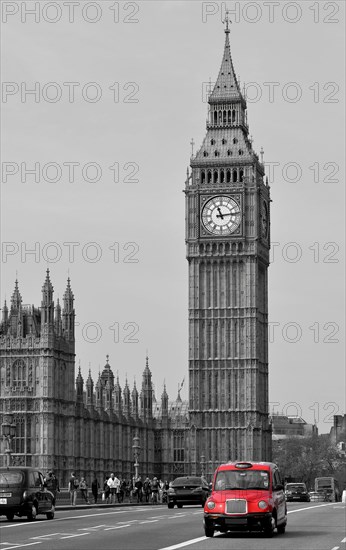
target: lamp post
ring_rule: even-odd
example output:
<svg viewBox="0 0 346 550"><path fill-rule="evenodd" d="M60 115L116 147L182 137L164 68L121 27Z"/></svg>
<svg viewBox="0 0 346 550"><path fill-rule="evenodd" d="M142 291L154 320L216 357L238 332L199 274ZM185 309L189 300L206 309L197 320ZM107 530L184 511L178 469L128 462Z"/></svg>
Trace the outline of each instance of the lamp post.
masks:
<svg viewBox="0 0 346 550"><path fill-rule="evenodd" d="M138 432L136 432L136 434L133 438L133 444L132 446L134 459L135 477L136 481L138 479L139 469L139 464L138 460L140 452L140 448Z"/></svg>
<svg viewBox="0 0 346 550"><path fill-rule="evenodd" d="M202 454L200 458L201 472L201 477L205 478L205 456Z"/></svg>
<svg viewBox="0 0 346 550"><path fill-rule="evenodd" d="M213 464L212 460L209 460L209 468L210 478L210 482L212 482L213 478Z"/></svg>
<svg viewBox="0 0 346 550"><path fill-rule="evenodd" d="M9 467L11 463L11 458L12 450L11 445L12 441L15 436L16 432L16 426L13 422L13 414L8 414L4 416L4 420L2 424L2 437L4 441L6 441L7 447L6 445L5 454L7 454L7 466Z"/></svg>

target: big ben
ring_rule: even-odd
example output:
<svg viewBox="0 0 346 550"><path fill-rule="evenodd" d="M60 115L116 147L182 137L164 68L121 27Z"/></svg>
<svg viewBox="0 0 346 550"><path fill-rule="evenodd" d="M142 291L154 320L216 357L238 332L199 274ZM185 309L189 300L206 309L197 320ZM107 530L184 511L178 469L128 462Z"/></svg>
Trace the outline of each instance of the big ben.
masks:
<svg viewBox="0 0 346 550"><path fill-rule="evenodd" d="M262 461L271 459L271 429L268 412L268 285L267 272L269 264L270 234L270 190L265 178L264 164L253 149L248 127L246 99L237 79L231 55L229 21L225 21L225 46L220 70L215 84L208 98L208 114L206 135L201 147L192 158L186 184L186 241L189 276L189 413L191 429L190 447L193 470L198 471L201 460L212 470L218 463L230 460L249 460Z"/></svg>

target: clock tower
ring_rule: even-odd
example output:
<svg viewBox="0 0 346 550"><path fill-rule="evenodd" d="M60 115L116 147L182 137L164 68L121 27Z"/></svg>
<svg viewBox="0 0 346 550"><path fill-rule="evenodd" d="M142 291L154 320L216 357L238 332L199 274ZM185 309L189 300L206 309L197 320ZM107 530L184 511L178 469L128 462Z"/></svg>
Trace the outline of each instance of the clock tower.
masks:
<svg viewBox="0 0 346 550"><path fill-rule="evenodd" d="M190 450L193 469L198 474L202 457L210 473L219 462L233 460L248 460L263 461L271 459L271 428L268 415L268 290L267 271L269 263L270 235L270 192L265 177L262 151L260 159L253 149L247 122L246 99L240 89L232 61L229 38L229 22L227 18L225 32L225 48L217 81L208 99L209 109L206 135L200 148L192 158L185 189L186 201L186 242L189 273L189 410L191 430Z"/></svg>

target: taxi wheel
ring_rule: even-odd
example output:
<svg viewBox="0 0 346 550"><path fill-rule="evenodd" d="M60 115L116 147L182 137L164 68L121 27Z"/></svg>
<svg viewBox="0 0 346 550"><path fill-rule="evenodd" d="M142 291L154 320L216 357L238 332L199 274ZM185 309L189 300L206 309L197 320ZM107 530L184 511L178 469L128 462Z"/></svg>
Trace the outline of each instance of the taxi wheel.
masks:
<svg viewBox="0 0 346 550"><path fill-rule="evenodd" d="M205 536L208 537L213 537L214 535L214 529L210 527L205 527Z"/></svg>
<svg viewBox="0 0 346 550"><path fill-rule="evenodd" d="M278 534L284 534L286 530L286 524L282 524L278 526L277 529Z"/></svg>
<svg viewBox="0 0 346 550"><path fill-rule="evenodd" d="M30 511L27 516L27 518L29 521L33 521L36 520L37 514L37 510L35 505L33 504L32 503Z"/></svg>
<svg viewBox="0 0 346 550"><path fill-rule="evenodd" d="M10 513L6 515L8 521L13 521L14 517L14 514L12 513Z"/></svg>
<svg viewBox="0 0 346 550"><path fill-rule="evenodd" d="M53 505L51 511L46 514L47 520L53 520L54 518L55 509Z"/></svg>
<svg viewBox="0 0 346 550"><path fill-rule="evenodd" d="M183 506L183 504L179 503L177 505L178 508L182 508Z"/></svg>
<svg viewBox="0 0 346 550"><path fill-rule="evenodd" d="M271 518L271 520L270 524L267 524L264 529L264 533L267 538L269 538L273 537L274 532L276 525L275 519L273 518Z"/></svg>

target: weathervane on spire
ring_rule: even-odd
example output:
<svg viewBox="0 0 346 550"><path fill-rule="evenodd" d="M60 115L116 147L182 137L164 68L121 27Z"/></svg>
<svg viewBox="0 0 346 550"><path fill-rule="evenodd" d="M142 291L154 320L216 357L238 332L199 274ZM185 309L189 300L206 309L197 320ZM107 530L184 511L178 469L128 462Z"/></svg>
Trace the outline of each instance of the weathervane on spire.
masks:
<svg viewBox="0 0 346 550"><path fill-rule="evenodd" d="M226 10L225 14L225 18L223 22L223 24L226 24L225 33L228 34L230 33L229 27L229 23L233 23L232 22L229 18L229 10Z"/></svg>
<svg viewBox="0 0 346 550"><path fill-rule="evenodd" d="M194 147L195 143L193 138L192 138L190 143L191 147L191 157L193 157L194 153Z"/></svg>

